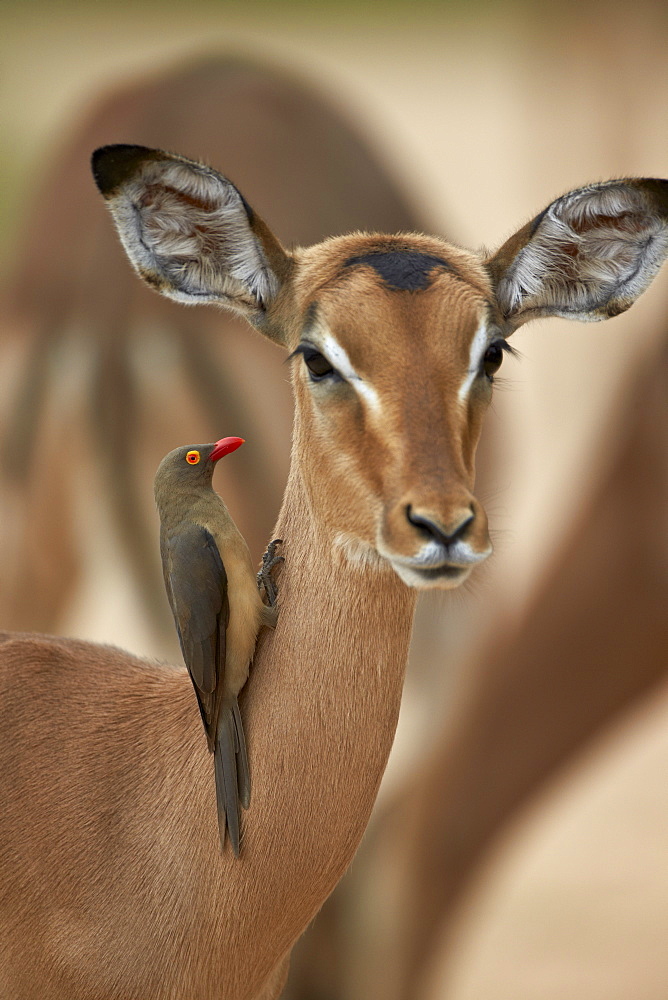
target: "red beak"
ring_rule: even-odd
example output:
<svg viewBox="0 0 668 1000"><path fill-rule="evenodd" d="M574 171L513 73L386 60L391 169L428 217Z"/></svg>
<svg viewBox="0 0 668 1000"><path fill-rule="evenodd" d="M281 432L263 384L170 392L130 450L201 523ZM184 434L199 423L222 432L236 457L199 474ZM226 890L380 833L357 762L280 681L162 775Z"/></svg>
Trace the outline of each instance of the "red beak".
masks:
<svg viewBox="0 0 668 1000"><path fill-rule="evenodd" d="M212 462L215 462L234 451L244 443L244 439L237 437L227 437L217 441L209 457Z"/></svg>

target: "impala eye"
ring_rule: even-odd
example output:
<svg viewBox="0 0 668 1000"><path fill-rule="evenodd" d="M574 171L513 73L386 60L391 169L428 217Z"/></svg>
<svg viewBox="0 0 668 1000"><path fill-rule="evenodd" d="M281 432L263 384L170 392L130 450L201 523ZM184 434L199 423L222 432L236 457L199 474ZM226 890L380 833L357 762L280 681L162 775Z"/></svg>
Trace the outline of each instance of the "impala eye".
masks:
<svg viewBox="0 0 668 1000"><path fill-rule="evenodd" d="M311 380L317 382L329 378L340 380L341 376L324 355L307 342L300 344L290 357L294 357L300 354L303 356L305 364L309 372Z"/></svg>
<svg viewBox="0 0 668 1000"><path fill-rule="evenodd" d="M486 377L492 382L494 375L499 369L503 360L504 346L502 341L494 341L487 349L484 355L482 363L482 369Z"/></svg>
<svg viewBox="0 0 668 1000"><path fill-rule="evenodd" d="M315 351L308 354L304 353L304 360L309 372L316 380L321 379L333 373L334 369L328 360L321 354Z"/></svg>
<svg viewBox="0 0 668 1000"><path fill-rule="evenodd" d="M200 463L200 455L199 451L195 450L191 450L187 452L185 457L188 464L194 465Z"/></svg>

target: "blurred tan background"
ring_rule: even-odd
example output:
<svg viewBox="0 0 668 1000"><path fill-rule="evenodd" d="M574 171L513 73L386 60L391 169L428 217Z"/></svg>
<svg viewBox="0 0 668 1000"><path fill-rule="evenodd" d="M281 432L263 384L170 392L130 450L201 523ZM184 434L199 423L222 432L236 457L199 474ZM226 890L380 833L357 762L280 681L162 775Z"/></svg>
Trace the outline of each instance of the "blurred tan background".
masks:
<svg viewBox="0 0 668 1000"><path fill-rule="evenodd" d="M5 2L0 33L0 113L3 123L0 243L7 275L25 238L24 223L53 156L95 101L120 85L202 53L245 52L311 80L355 123L426 226L467 246L495 246L561 192L594 180L627 175L668 176L668 14L660 4L328 3L66 3ZM435 947L421 995L450 1000L627 1000L663 1000L668 994L668 690L658 685L563 770L502 833L460 904L441 959ZM587 326L553 319L521 329L512 339L523 360L506 359L487 430L486 502L497 547L493 565L475 587L421 603L397 742L379 804L391 801L456 711L468 664L493 631L518 620L592 482L605 466L609 436L623 391L668 333L668 274L663 273L630 312L608 323ZM161 641L148 621L93 479L77 474L78 436L64 457L78 484L77 540L84 569L57 629L152 655L174 654L171 636ZM366 936L381 917L373 908L373 884L355 871L347 879L362 892L340 995L361 996ZM0 415L8 420L21 362L21 330L4 328ZM11 496L6 502L0 539L8 552L14 542Z"/></svg>

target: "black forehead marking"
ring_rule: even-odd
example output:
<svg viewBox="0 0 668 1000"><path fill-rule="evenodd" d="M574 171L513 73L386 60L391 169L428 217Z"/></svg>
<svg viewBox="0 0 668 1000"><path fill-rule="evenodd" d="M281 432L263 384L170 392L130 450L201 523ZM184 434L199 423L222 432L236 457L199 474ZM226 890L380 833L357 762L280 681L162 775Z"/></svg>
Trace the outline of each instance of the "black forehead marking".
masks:
<svg viewBox="0 0 668 1000"><path fill-rule="evenodd" d="M394 290L404 290L415 291L427 289L433 278L433 271L437 268L456 274L452 266L444 259L435 255L409 249L397 249L399 250L377 251L355 256L348 259L343 266L369 265L378 273L388 287Z"/></svg>

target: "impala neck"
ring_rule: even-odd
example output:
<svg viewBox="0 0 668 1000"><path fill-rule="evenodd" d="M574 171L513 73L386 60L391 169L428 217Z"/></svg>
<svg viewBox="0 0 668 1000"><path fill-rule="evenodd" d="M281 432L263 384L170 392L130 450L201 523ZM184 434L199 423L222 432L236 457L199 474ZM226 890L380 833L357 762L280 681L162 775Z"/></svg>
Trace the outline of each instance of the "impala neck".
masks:
<svg viewBox="0 0 668 1000"><path fill-rule="evenodd" d="M351 566L334 544L334 536L316 517L294 460L276 530L283 543L284 562L278 580L280 613L277 628L262 631L248 682L240 697L249 754L253 789L250 809L244 818L241 861L225 865L211 914L216 953L242 955L242 960L230 969L225 995L253 997L316 913L350 863L367 824L392 744L397 722L416 596L385 564ZM213 853L215 837L209 820L207 850ZM208 871L219 862L210 856L199 866ZM249 951L247 927L254 927L253 945Z"/></svg>
<svg viewBox="0 0 668 1000"><path fill-rule="evenodd" d="M285 558L278 581L280 612L280 624L273 637L269 636L259 650L258 659L269 658L273 675L284 667L292 685L303 683L309 696L318 689L316 682L322 681L330 696L335 692L343 702L346 684L366 698L372 694L382 695L381 715L393 707L398 709L417 593L402 583L392 569L383 561L349 561L340 545L336 545L336 533L322 525L315 514L299 472L292 470L275 534L284 540L281 552ZM295 659L301 664L297 673Z"/></svg>
<svg viewBox="0 0 668 1000"><path fill-rule="evenodd" d="M386 565L350 565L334 544L334 534L319 524L294 461L277 527L285 560L278 580L280 613L277 629L262 634L252 670L244 712L253 771L252 823L248 823L248 848L265 795L273 816L268 822L299 826L296 837L286 831L293 860L299 851L304 871L311 862L322 869L323 857L330 858L331 868L325 876L332 887L351 859L368 819L391 748L397 722L416 596ZM287 775L282 787L276 788L276 774Z"/></svg>

